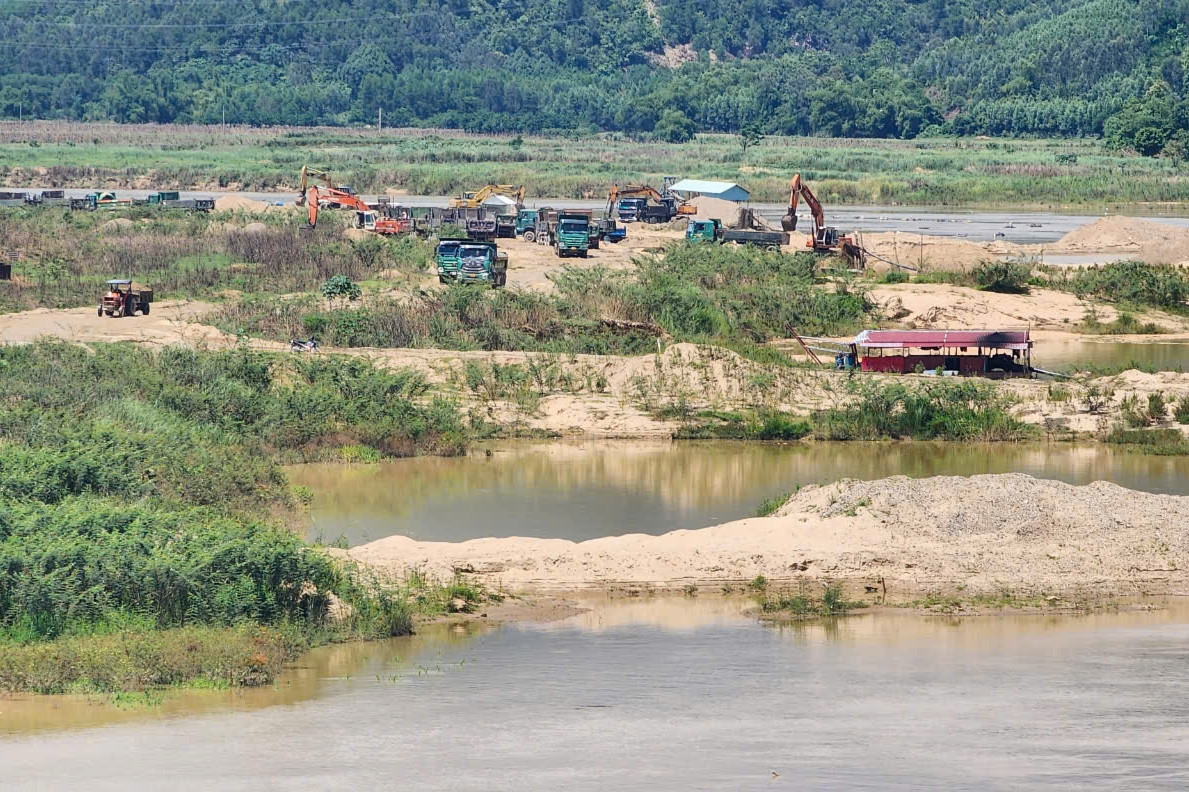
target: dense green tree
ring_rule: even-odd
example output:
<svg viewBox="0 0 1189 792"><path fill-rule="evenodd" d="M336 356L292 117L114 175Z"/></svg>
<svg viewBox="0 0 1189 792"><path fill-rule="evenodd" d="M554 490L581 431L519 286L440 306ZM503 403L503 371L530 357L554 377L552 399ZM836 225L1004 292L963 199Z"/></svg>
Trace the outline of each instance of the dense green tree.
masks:
<svg viewBox="0 0 1189 792"><path fill-rule="evenodd" d="M687 142L693 138L697 130L695 123L679 110L666 110L653 129L654 134L660 139L672 143L680 143Z"/></svg>
<svg viewBox="0 0 1189 792"><path fill-rule="evenodd" d="M6 47L0 63L0 116L169 122L268 124L371 123L382 108L387 122L496 131L601 129L682 135L688 127L675 112L702 131L912 137L927 129L964 134L1105 135L1118 145L1158 153L1183 129L1189 55L1183 20L1189 19L1189 0L739 0L731 3L702 0L523 0L501 4L478 0L318 0L218 0L130 3L0 0Z"/></svg>

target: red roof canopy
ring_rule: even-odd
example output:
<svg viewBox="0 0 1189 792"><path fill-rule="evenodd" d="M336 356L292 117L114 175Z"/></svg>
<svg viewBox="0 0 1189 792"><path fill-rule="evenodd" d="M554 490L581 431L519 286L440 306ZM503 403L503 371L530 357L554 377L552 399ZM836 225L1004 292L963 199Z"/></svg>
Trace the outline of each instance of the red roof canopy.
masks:
<svg viewBox="0 0 1189 792"><path fill-rule="evenodd" d="M1032 344L1028 330L1001 331L993 330L865 330L855 337L854 342L857 346L871 348L935 348L982 347L998 349L1027 350Z"/></svg>

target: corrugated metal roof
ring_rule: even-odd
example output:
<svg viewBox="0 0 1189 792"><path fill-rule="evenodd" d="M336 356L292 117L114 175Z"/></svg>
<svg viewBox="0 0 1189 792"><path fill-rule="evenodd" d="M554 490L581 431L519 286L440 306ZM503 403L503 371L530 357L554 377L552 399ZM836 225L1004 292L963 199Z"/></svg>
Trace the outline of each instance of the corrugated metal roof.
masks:
<svg viewBox="0 0 1189 792"><path fill-rule="evenodd" d="M1032 346L1029 331L965 330L865 330L855 337L854 342L857 346L871 348L927 348L986 347L998 349L1027 350Z"/></svg>
<svg viewBox="0 0 1189 792"><path fill-rule="evenodd" d="M727 192L733 189L739 190L750 195L749 191L736 183L697 180L695 179L684 179L672 185L671 189L676 192L685 192L715 195Z"/></svg>

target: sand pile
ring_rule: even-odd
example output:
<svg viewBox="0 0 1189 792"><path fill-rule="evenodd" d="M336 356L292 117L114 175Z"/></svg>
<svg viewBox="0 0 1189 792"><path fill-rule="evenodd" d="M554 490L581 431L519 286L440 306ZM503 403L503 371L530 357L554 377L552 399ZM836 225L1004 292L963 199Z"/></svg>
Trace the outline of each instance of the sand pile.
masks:
<svg viewBox="0 0 1189 792"><path fill-rule="evenodd" d="M218 198L215 202L215 208L219 211L241 211L255 213L261 213L266 211L271 207L268 203L247 198L242 196L234 195L227 195Z"/></svg>
<svg viewBox="0 0 1189 792"><path fill-rule="evenodd" d="M717 219L721 220L725 227L734 228L738 226L743 207L739 204L731 201L705 196L699 196L688 202L697 209L695 217L702 220Z"/></svg>
<svg viewBox="0 0 1189 792"><path fill-rule="evenodd" d="M632 534L576 543L561 539L495 538L456 543L419 542L395 535L350 550L352 557L398 574L413 566L442 577L462 570L492 583L529 588L576 588L623 582L671 585L749 580L760 573L775 581L802 575L871 583L883 579L890 593L945 589L962 583L968 592L1009 588L1059 592L1090 591L1094 593L1189 592L1189 497L1146 494L1101 481L1079 487L1020 474L915 479L899 476L868 482L846 480L822 487L805 487L773 516L738 521L699 530L679 530L660 536Z"/></svg>
<svg viewBox="0 0 1189 792"><path fill-rule="evenodd" d="M1007 257L1026 257L1032 254L1028 248L1008 242L981 242L903 232L864 233L860 239L864 247L882 259L926 271L967 271L982 262ZM873 258L868 264L874 269L881 271L891 265Z"/></svg>
<svg viewBox="0 0 1189 792"><path fill-rule="evenodd" d="M1056 249L1065 252L1098 252L1103 251L1136 252L1159 244L1189 242L1189 229L1133 217L1104 217L1065 235L1057 244Z"/></svg>
<svg viewBox="0 0 1189 792"><path fill-rule="evenodd" d="M107 233L120 233L133 228L134 223L131 219L125 218L116 218L104 222L100 227L101 231Z"/></svg>

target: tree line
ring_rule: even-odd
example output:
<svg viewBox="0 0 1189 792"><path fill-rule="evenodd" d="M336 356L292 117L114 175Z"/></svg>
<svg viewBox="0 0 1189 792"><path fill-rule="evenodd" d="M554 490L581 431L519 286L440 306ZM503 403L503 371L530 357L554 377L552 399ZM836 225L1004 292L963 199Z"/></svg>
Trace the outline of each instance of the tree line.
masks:
<svg viewBox="0 0 1189 792"><path fill-rule="evenodd" d="M380 110L391 125L443 126L483 131L607 130L680 139L696 131L733 131L755 124L766 134L909 138L925 133L1098 136L1148 151L1181 139L1189 52L1182 21L1189 17L1189 0L739 0L660 0L646 5L642 0L412 0L399 6L379 0L210 0L199 5L171 0L114 4L101 1L0 0L7 49L0 63L0 116L150 122L281 124L355 124L376 122Z"/></svg>

